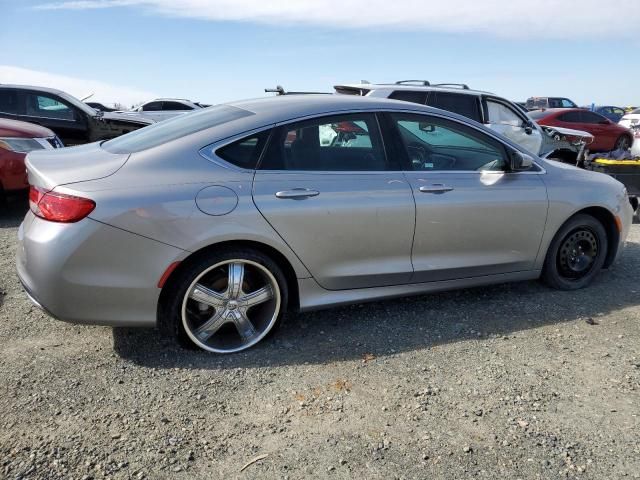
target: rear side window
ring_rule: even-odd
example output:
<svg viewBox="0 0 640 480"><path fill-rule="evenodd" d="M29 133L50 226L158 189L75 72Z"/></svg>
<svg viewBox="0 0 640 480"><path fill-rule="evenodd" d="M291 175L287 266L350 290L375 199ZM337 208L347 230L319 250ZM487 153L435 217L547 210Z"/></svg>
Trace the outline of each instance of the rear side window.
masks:
<svg viewBox="0 0 640 480"><path fill-rule="evenodd" d="M0 112L4 113L13 114L17 114L17 96L15 91L7 90L0 90Z"/></svg>
<svg viewBox="0 0 640 480"><path fill-rule="evenodd" d="M478 98L473 95L451 93L445 92L431 92L428 97L427 101L427 105L456 113L472 119L481 123L481 118Z"/></svg>
<svg viewBox="0 0 640 480"><path fill-rule="evenodd" d="M182 115L134 131L103 143L101 147L111 153L133 153L152 148L190 134L249 116L254 115L254 113L240 108L228 105L220 105L201 110L188 115Z"/></svg>
<svg viewBox="0 0 640 480"><path fill-rule="evenodd" d="M240 168L247 169L255 169L263 149L269 137L270 129L239 140L219 149L215 152L217 156L230 163Z"/></svg>
<svg viewBox="0 0 640 480"><path fill-rule="evenodd" d="M601 122L606 122L606 118L598 114L592 112L586 111L582 111L584 112L580 112L580 115L582 123L597 124Z"/></svg>
<svg viewBox="0 0 640 480"><path fill-rule="evenodd" d="M143 111L161 111L162 109L162 102L158 101L156 102L152 102L145 104L142 108Z"/></svg>
<svg viewBox="0 0 640 480"><path fill-rule="evenodd" d="M427 92L413 91L403 90L399 90L391 93L389 97L391 99L401 100L424 105L426 102Z"/></svg>
<svg viewBox="0 0 640 480"><path fill-rule="evenodd" d="M275 130L266 153L259 168L263 170L321 171L380 171L386 169L386 162L375 114L348 114L321 118L285 125Z"/></svg>
<svg viewBox="0 0 640 480"><path fill-rule="evenodd" d="M162 110L172 111L189 110L193 110L193 107L187 105L179 102L169 101L164 101L163 104Z"/></svg>
<svg viewBox="0 0 640 480"><path fill-rule="evenodd" d="M570 111L572 112L567 112L562 114L558 116L558 120L565 122L574 123L581 123L581 117L580 112L574 111Z"/></svg>

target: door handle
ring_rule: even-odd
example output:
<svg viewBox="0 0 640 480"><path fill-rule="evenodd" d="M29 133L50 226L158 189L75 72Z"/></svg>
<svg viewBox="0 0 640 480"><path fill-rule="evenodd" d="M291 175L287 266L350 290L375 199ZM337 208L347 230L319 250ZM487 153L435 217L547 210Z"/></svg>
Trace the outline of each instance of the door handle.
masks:
<svg viewBox="0 0 640 480"><path fill-rule="evenodd" d="M432 193L439 194L447 192L454 190L454 188L443 184L431 184L433 185L423 186L419 187L419 191L423 193Z"/></svg>
<svg viewBox="0 0 640 480"><path fill-rule="evenodd" d="M318 196L320 193L319 191L303 188L297 188L290 190L280 191L275 194L276 197L282 199L299 199Z"/></svg>

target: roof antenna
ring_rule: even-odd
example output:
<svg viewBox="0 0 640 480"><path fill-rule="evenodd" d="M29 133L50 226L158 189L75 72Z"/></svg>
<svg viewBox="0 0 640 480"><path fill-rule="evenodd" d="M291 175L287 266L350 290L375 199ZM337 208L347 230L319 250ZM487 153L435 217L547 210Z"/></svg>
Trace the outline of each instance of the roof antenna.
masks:
<svg viewBox="0 0 640 480"><path fill-rule="evenodd" d="M267 93L275 93L278 95L285 95L286 93L283 87L279 85L278 85L274 88L265 88L264 92L265 91Z"/></svg>

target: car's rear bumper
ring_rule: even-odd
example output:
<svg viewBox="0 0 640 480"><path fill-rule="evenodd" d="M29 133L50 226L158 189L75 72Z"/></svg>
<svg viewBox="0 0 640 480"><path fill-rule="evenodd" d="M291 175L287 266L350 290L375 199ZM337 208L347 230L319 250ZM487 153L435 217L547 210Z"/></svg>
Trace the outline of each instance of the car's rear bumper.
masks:
<svg viewBox="0 0 640 480"><path fill-rule="evenodd" d="M18 236L17 269L20 280L32 301L55 318L68 322L120 326L155 326L157 316L157 305L160 291L157 287L158 280L169 265L184 254L182 250L88 219L72 224L53 223L38 218L29 212L19 229Z"/></svg>

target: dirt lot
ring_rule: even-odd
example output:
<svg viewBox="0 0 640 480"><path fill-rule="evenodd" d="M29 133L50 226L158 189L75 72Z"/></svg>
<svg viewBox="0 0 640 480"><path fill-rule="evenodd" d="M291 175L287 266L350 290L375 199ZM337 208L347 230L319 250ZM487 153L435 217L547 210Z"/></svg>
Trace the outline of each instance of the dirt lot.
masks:
<svg viewBox="0 0 640 480"><path fill-rule="evenodd" d="M552 291L535 282L499 286L368 304L291 317L274 338L247 353L224 357L175 348L153 331L74 326L55 321L30 305L14 273L15 236L24 206L15 202L0 217L0 477L56 479L203 478L448 478L640 478L640 284L640 225L634 225L628 247L612 270L603 273L592 288L574 293ZM266 456L240 471L249 461Z"/></svg>

